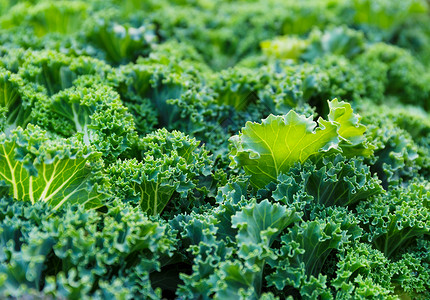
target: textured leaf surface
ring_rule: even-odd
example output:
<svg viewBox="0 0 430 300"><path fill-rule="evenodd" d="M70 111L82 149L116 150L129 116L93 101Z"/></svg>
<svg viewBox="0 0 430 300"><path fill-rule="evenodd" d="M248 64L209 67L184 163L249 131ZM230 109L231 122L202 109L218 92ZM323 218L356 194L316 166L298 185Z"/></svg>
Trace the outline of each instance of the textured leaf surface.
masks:
<svg viewBox="0 0 430 300"><path fill-rule="evenodd" d="M372 196L383 193L383 189L378 178L372 175L368 166L364 164L362 160L357 158L353 158L347 159L339 154L327 156L315 163L310 160L301 165L297 165L293 167L285 174L281 174L278 178L277 188L272 195L275 200L296 205L303 208L307 203L309 209L313 208L317 205L330 206L348 206L355 205L357 202L364 201Z"/></svg>
<svg viewBox="0 0 430 300"><path fill-rule="evenodd" d="M360 123L361 117L353 112L352 106L348 103L335 99L329 103L330 112L328 116L329 121L339 124L339 128L338 132L341 139L341 146L343 154L347 156L353 156L357 155L368 156L372 154L373 147L367 144L365 136L366 126Z"/></svg>
<svg viewBox="0 0 430 300"><path fill-rule="evenodd" d="M260 203L249 205L245 207L239 212L232 217L233 228L240 228L236 238L239 245L255 245L261 243L266 246L270 246L277 235L290 224L300 219L299 216L294 209L288 209L283 206L276 204L272 204L267 200L265 200Z"/></svg>
<svg viewBox="0 0 430 300"><path fill-rule="evenodd" d="M319 121L319 126L315 131L316 123L310 119L299 115L292 110L285 116L270 116L262 122L262 124L247 122L240 135L235 136L230 139L233 143L232 160L232 166L240 165L244 167L246 173L251 175L251 183L258 188L262 188L271 181L276 181L277 176L282 172L285 172L298 161L303 162L310 156L317 153L321 150L326 151L336 146L339 141L337 133L337 126L321 119Z"/></svg>
<svg viewBox="0 0 430 300"><path fill-rule="evenodd" d="M387 257L391 257L401 249L415 242L420 235L430 236L430 212L429 208L430 198L430 188L425 181L419 183L412 183L406 188L398 187L385 194L374 197L369 201L360 203L357 209L360 219L368 228L368 238L374 245L378 249L384 253Z"/></svg>
<svg viewBox="0 0 430 300"><path fill-rule="evenodd" d="M169 202L175 191L185 200L191 189L195 188L200 176L206 176L210 174L210 166L211 162L204 147L198 148L198 141L190 138L184 134L177 131L170 132L164 129L151 133L139 140L135 156L139 159L133 158L134 159L119 160L108 169L110 180L114 189L113 193L117 194L120 198L132 199L136 200L144 211L152 215L160 214Z"/></svg>
<svg viewBox="0 0 430 300"><path fill-rule="evenodd" d="M292 111L283 116L270 116L262 121L262 123L248 122L239 134L230 138L232 145L230 156L232 167L242 166L247 174L251 176L251 183L258 188L263 188L272 181L276 181L278 176L282 173L286 173L296 162L304 163L311 155L326 153L331 149L337 149L344 152L348 155L368 155L373 152L365 143L364 133L366 126L359 124L359 116L353 113L351 106L347 103L335 99L329 103L330 111L328 121L318 118L318 128L316 122L312 121L312 117L307 118Z"/></svg>
<svg viewBox="0 0 430 300"><path fill-rule="evenodd" d="M40 97L40 94L36 93L33 89L27 86L25 88L22 78L15 74L0 68L0 132L4 132L8 134L14 129L19 126L24 127L31 121L33 98Z"/></svg>
<svg viewBox="0 0 430 300"><path fill-rule="evenodd" d="M40 201L47 202L56 209L66 203L79 203L84 204L88 207L97 207L101 205L101 200L106 196L95 189L90 187L90 180L92 176L92 171L88 163L100 155L95 153L83 155L82 152L75 154L63 155L51 157L48 156L44 159L38 158L38 161L34 161L30 162L17 157L17 153L23 150L14 139L0 142L0 180L3 180L9 187L9 194L18 200L36 202Z"/></svg>

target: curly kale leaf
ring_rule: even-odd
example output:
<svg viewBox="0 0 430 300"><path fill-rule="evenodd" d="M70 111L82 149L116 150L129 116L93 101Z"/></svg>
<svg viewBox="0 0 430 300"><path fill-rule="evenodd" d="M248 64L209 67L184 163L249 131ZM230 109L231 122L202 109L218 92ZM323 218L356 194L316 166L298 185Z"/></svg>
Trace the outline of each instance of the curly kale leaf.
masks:
<svg viewBox="0 0 430 300"><path fill-rule="evenodd" d="M426 109L430 108L429 95L430 92L428 82L429 75L423 63L406 50L398 47L382 43L377 43L368 48L364 53L357 58L357 63L365 74L369 73L374 75L375 84L382 83L382 89L384 94L395 97L401 102L407 104L420 105ZM383 97L379 102L386 101L387 97Z"/></svg>
<svg viewBox="0 0 430 300"><path fill-rule="evenodd" d="M398 290L397 293L400 294L404 293L410 297L418 299L427 299L430 295L430 260L429 256L430 246L430 241L423 239L419 239L416 245L407 248L405 252L401 256L399 260L391 264L390 270L393 275L392 281Z"/></svg>
<svg viewBox="0 0 430 300"><path fill-rule="evenodd" d="M27 84L34 86L38 89L42 88L48 96L52 96L62 90L72 87L75 80L79 79L82 75L91 75L99 77L101 82L108 82L114 79L112 75L113 71L112 68L102 61L92 58L83 56L75 57L66 55L60 52L49 50L42 50L40 51L29 51L25 53L24 59L20 65L18 74L22 77Z"/></svg>
<svg viewBox="0 0 430 300"><path fill-rule="evenodd" d="M348 241L348 236L347 231L343 230L341 224L329 219L330 220L317 220L304 222L297 224L281 237L281 247L278 254L278 260L268 262L275 271L266 277L270 286L274 286L281 291L289 287L296 288L303 297L314 298L331 299L331 294L327 289L326 280L327 276L322 274L323 268L331 252L341 249Z"/></svg>
<svg viewBox="0 0 430 300"><path fill-rule="evenodd" d="M179 193L181 197L185 197L197 186L200 177L211 175L210 167L212 163L207 152L203 147L199 148L199 142L177 131L169 132L165 129L161 129L140 139L133 155L136 158L130 159L120 160L113 164L108 170L115 193L127 199L136 199L143 210L149 214L156 215L161 213L175 192Z"/></svg>
<svg viewBox="0 0 430 300"><path fill-rule="evenodd" d="M412 182L409 186L405 187L400 186L389 191L385 195L376 196L368 201L361 202L357 208L358 216L363 223L368 233L367 236L369 241L373 243L375 247L381 251L388 257L394 257L401 249L414 243L419 236L423 235L430 236L430 213L429 209L430 197L430 189L427 181L420 183Z"/></svg>
<svg viewBox="0 0 430 300"><path fill-rule="evenodd" d="M345 299L354 294L365 296L378 296L378 294L387 295L394 291L390 288L391 282L391 275L388 268L390 261L385 257L383 253L376 249L373 249L370 244L358 242L349 246L343 251L339 253L339 260L337 264L336 277L330 284L337 290L336 296L341 299ZM363 282L368 282L366 289L363 289Z"/></svg>
<svg viewBox="0 0 430 300"><path fill-rule="evenodd" d="M371 175L369 166L363 163L362 159L356 158L345 159L341 154L327 156L316 162L309 160L302 165L299 164L293 167L286 173L279 176L276 190L272 193L272 197L276 200L288 204L298 205L301 209L312 210L321 205L324 207L331 206L353 206L361 201L365 201L371 197L378 194L383 193L383 189L378 178Z"/></svg>
<svg viewBox="0 0 430 300"><path fill-rule="evenodd" d="M257 204L251 204L244 207L232 217L232 227L239 229L235 239L238 246L238 255L257 272L252 277L252 284L259 295L262 287L262 276L266 260L275 259L277 258L272 249L270 248L275 239L281 234L281 232L291 224L300 220L300 215L293 209L288 209L283 206L275 204L271 204L267 199Z"/></svg>
<svg viewBox="0 0 430 300"><path fill-rule="evenodd" d="M364 34L360 31L353 30L345 26L336 27L327 29L323 32L315 30L310 33L309 40L309 45L301 57L304 60L311 61L317 57L322 56L325 54L332 54L338 56L344 56L347 58L351 59L364 50L365 42Z"/></svg>
<svg viewBox="0 0 430 300"><path fill-rule="evenodd" d="M418 15L427 13L428 9L427 5L425 1L417 0L408 0L397 3L393 3L389 1L380 0L380 1L361 0L357 1L353 1L351 7L354 11L353 18L355 24L362 25L367 25L374 26L377 28L383 29L389 32L397 26L400 25L408 19L416 17Z"/></svg>
<svg viewBox="0 0 430 300"><path fill-rule="evenodd" d="M24 82L20 76L4 69L0 69L0 132L4 132L6 134L10 134L10 132L18 127L25 128L28 123L32 121L34 113L32 111L36 105L42 102L45 97L40 93L30 87L25 85Z"/></svg>
<svg viewBox="0 0 430 300"><path fill-rule="evenodd" d="M218 105L228 105L233 107L239 111L246 109L249 103L256 100L255 91L262 88L263 80L257 76L253 70L244 68L238 68L224 70L218 73L215 73L208 84L214 90Z"/></svg>
<svg viewBox="0 0 430 300"><path fill-rule="evenodd" d="M89 6L87 2L79 1L68 2L66 1L57 1L53 2L49 1L43 1L29 7L28 5L14 6L8 15L3 20L3 25L10 28L17 27L26 26L32 34L35 34L38 38L52 33L71 34L78 32L81 28L82 22L83 19L88 17L88 10Z"/></svg>
<svg viewBox="0 0 430 300"><path fill-rule="evenodd" d="M376 105L365 102L366 107L371 108L364 120L368 130L366 134L374 146L374 157L369 159L372 171L376 172L383 182L385 187L391 186L395 186L402 182L406 182L420 175L426 176L430 171L430 161L428 156L430 136L430 117L422 108L413 106L405 106L393 105L389 107L386 105Z"/></svg>
<svg viewBox="0 0 430 300"><path fill-rule="evenodd" d="M93 84L91 87L81 86L74 87L63 90L54 95L45 105L38 115L36 121L41 125L51 131L66 137L77 136L88 146L94 147L96 151L100 151L107 160L114 160L131 146L137 139L132 116L128 112L126 107L122 105L121 100L118 93L108 86L100 84Z"/></svg>
<svg viewBox="0 0 430 300"><path fill-rule="evenodd" d="M364 36L362 32L353 30L344 26L342 27L338 27L330 28L322 32L319 30L313 30L307 39L302 39L294 35L279 37L272 40L262 42L261 47L265 55L272 57L283 59L291 59L296 60L301 59L307 61L311 61L318 57L329 54L351 58L363 51L364 47Z"/></svg>
<svg viewBox="0 0 430 300"><path fill-rule="evenodd" d="M152 45L156 43L157 38L152 25L145 24L141 24L141 26L135 27L129 24L120 24L111 16L109 10L105 10L101 13L97 14L92 17L92 21L87 26L85 34L86 43L95 47L97 51L103 53L102 58L116 65L135 61L140 56L146 56L150 52Z"/></svg>
<svg viewBox="0 0 430 300"><path fill-rule="evenodd" d="M161 291L151 285L150 273L160 269L160 261L165 257L170 257L174 248L175 238L164 222L156 220L150 220L141 213L139 209L122 203L116 203L111 206L108 212L102 215L95 210L89 210L82 206L64 206L55 211L39 203L33 206L23 202L1 199L0 204L0 231L2 235L2 249L0 273L2 280L0 291L1 295L21 298L39 291L48 297L57 298L85 298L90 296L108 298L123 295L124 299L132 299L144 294L150 299L160 299ZM19 237L20 243L14 243L15 237Z"/></svg>
<svg viewBox="0 0 430 300"><path fill-rule="evenodd" d="M237 229L236 235L229 240L222 240L224 233L219 230L217 218L222 215L209 212L204 215L181 216L182 219L177 226L181 230L186 242L190 244L190 251L193 255L193 273L189 275L181 274L184 283L179 289L180 295L188 295L188 297L213 297L217 299L230 299L234 297L242 299L258 299L263 296L264 270L268 260L276 260L277 256L271 246L288 226L300 219L300 214L294 210L278 204L273 204L266 200L257 204L254 199L251 203L238 205L236 212L232 215L222 217L229 218L233 228Z"/></svg>
<svg viewBox="0 0 430 300"><path fill-rule="evenodd" d="M193 98L200 98L207 99L212 97L207 95L207 88L201 96L199 92L202 88L197 79L198 75L198 66L187 60L179 61L174 65L171 60L175 61L179 58L167 56L163 51L169 51L161 48L160 52L156 52L147 58L140 58L136 64L129 64L120 68L118 73L119 81L118 91L125 105L133 107L142 106L152 107L153 113L148 113L152 118L156 113L157 119L153 124L170 130L179 129L183 126L187 128L188 123L193 120L196 116L190 116L185 112L193 107L192 103L201 100ZM135 119L138 120L140 116L135 114ZM173 53L172 55L181 55Z"/></svg>

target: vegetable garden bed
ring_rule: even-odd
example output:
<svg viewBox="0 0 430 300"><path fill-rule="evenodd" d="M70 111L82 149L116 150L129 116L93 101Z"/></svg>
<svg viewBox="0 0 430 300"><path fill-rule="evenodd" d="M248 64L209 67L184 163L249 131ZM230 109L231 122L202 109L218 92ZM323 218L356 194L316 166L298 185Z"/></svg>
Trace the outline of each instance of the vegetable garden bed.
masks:
<svg viewBox="0 0 430 300"><path fill-rule="evenodd" d="M425 0L302 0L156 0L22 1L0 0L0 299L400 299L430 299L430 6Z"/></svg>

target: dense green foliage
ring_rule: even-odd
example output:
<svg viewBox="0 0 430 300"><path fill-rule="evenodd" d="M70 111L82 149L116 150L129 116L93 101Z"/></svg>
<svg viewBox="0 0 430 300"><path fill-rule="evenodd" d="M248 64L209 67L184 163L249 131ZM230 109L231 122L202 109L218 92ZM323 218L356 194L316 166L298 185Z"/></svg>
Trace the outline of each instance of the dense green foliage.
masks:
<svg viewBox="0 0 430 300"><path fill-rule="evenodd" d="M0 0L0 299L400 299L430 299L430 4L426 0L345 0L213 0L88 0Z"/></svg>

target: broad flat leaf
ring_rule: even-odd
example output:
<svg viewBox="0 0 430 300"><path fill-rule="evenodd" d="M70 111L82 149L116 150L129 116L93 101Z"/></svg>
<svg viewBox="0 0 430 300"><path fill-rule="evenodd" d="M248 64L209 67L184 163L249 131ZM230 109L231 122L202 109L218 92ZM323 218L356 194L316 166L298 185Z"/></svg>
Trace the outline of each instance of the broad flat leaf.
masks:
<svg viewBox="0 0 430 300"><path fill-rule="evenodd" d="M263 188L272 181L276 181L279 174L284 173L297 162L303 162L312 155L322 151L327 151L332 148L336 148L339 142L338 127L331 123L320 118L318 121L319 126L315 129L317 123L312 121L311 117L307 118L299 115L294 111L290 111L286 116L275 116L271 115L262 121L262 124L251 122L247 122L239 135L234 136L229 140L233 143L233 147L230 157L231 161L231 166L243 166L247 174L251 175L251 183L258 188Z"/></svg>
<svg viewBox="0 0 430 300"><path fill-rule="evenodd" d="M88 207L97 207L101 205L101 200L106 196L100 193L94 188L90 191L88 186L92 173L87 163L99 154L84 155L73 157L57 157L49 161L42 162L33 165L37 172L30 171L26 165L15 157L17 145L15 141L4 141L0 146L0 181L4 180L9 187L9 194L18 200L35 202L40 201L46 202L57 209L65 203L80 203L84 204Z"/></svg>
<svg viewBox="0 0 430 300"><path fill-rule="evenodd" d="M345 102L336 99L328 102L330 110L328 121L321 118L318 119L318 128L316 122L312 121L312 117L307 118L292 111L282 116L270 116L259 123L248 122L239 134L230 138L232 148L230 153L231 167L242 166L247 174L251 176L251 184L260 189L264 187L272 181L276 181L279 175L286 172L297 162L304 163L311 155L327 153L331 148L343 152L345 156L370 155L372 151L371 147L367 144L364 136L365 126L359 123L360 119L358 115L353 113L351 106Z"/></svg>

